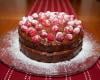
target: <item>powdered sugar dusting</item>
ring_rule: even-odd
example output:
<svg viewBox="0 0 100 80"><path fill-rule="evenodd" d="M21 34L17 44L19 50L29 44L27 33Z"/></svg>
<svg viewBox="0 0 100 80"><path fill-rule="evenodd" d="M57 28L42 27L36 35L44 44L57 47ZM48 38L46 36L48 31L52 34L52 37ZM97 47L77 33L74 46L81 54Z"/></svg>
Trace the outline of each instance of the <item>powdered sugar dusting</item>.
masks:
<svg viewBox="0 0 100 80"><path fill-rule="evenodd" d="M6 36L0 38L0 40L2 44L0 46L0 58L4 63L14 67L17 69L34 74L40 75L44 75L48 76L47 75L51 76L56 75L68 75L77 74L75 73L83 71L85 70L92 66L97 60L98 59L100 55L99 53L100 51L98 51L100 48L100 46L93 40L91 36L86 36L89 34L87 33L86 32L84 37L83 44L83 48L81 52L75 57L69 61L65 61L56 63L45 63L36 61L29 58L24 55L20 50L19 40L18 35L18 31L17 29L12 31L11 31L5 35ZM97 48L98 50L96 50Z"/></svg>

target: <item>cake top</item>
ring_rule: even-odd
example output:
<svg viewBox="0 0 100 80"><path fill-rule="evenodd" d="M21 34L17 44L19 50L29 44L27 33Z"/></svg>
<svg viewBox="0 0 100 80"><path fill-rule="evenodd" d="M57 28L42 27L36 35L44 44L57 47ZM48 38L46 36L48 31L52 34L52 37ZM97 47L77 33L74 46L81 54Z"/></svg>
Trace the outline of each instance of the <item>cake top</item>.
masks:
<svg viewBox="0 0 100 80"><path fill-rule="evenodd" d="M21 21L19 22L19 26L23 33L25 33L30 39L33 43L41 43L45 44L56 43L60 43L68 41L73 40L74 36L79 34L81 32L82 28L81 21L77 19L76 19L74 15L70 15L64 12L52 12L48 11L46 12L34 13L31 15L23 17Z"/></svg>

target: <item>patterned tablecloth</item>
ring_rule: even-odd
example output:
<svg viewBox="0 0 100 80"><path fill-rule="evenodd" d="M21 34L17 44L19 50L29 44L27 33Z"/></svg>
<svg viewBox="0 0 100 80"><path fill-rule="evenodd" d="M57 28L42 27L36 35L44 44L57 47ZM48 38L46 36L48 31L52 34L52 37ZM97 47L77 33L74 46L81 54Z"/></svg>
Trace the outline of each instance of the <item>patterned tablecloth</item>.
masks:
<svg viewBox="0 0 100 80"><path fill-rule="evenodd" d="M67 77L68 76L64 77L59 77L61 78L54 77L56 78L52 77L53 78L49 77L43 77L35 76L25 73L20 72L10 67L9 67L1 62L0 63L0 80L100 80L100 60L97 61L97 62L93 67L82 73ZM68 14L72 14L76 15L71 5L70 4L69 0L35 0L33 5L30 11L27 15L29 15L33 13L33 12L48 11L46 10L53 11L62 11L70 13Z"/></svg>

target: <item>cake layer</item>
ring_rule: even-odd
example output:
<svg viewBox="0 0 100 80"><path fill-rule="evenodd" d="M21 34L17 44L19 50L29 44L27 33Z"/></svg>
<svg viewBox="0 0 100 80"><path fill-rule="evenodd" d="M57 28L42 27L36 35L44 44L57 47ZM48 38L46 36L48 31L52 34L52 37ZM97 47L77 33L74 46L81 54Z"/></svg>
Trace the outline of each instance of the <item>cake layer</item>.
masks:
<svg viewBox="0 0 100 80"><path fill-rule="evenodd" d="M67 60L69 60L75 56L81 51L82 47L82 41L78 46L78 47L68 50L64 51L50 53L46 52L39 51L28 47L21 43L20 44L20 48L23 53L24 54L28 57L34 60L41 61L39 62L53 63L62 61Z"/></svg>

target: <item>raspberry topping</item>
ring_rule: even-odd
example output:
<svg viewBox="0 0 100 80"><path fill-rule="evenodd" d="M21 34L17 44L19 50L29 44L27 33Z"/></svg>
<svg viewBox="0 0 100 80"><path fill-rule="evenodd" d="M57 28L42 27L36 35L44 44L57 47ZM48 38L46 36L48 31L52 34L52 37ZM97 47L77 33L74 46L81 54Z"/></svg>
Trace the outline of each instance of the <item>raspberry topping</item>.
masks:
<svg viewBox="0 0 100 80"><path fill-rule="evenodd" d="M29 27L33 26L32 25L32 23L28 21L23 25L25 25Z"/></svg>
<svg viewBox="0 0 100 80"><path fill-rule="evenodd" d="M66 34L65 37L65 39L70 40L72 40L73 39L73 35L71 34Z"/></svg>
<svg viewBox="0 0 100 80"><path fill-rule="evenodd" d="M48 12L33 13L33 14L26 17L23 17L21 21L19 22L19 26L20 26L22 31L28 35L32 40L32 41L37 43L39 40L41 43L41 39L43 41L47 40L48 43L49 41L49 43L53 41L57 42L56 41L62 42L67 40L71 40L73 39L73 35L78 35L80 33L81 29L83 29L81 24L82 22L80 20L76 19L74 15L68 15L67 13L63 12L54 12L46 11ZM43 40L44 39L46 40Z"/></svg>
<svg viewBox="0 0 100 80"><path fill-rule="evenodd" d="M47 39L49 40L47 41L54 41L55 36L51 33L48 33Z"/></svg>
<svg viewBox="0 0 100 80"><path fill-rule="evenodd" d="M19 24L20 26L25 24L25 21L20 21Z"/></svg>
<svg viewBox="0 0 100 80"><path fill-rule="evenodd" d="M40 31L43 27L42 24L38 24L34 27L38 30L36 31Z"/></svg>
<svg viewBox="0 0 100 80"><path fill-rule="evenodd" d="M29 27L31 28L28 28L28 35L32 37L32 36L36 35L37 32L36 29L33 28L33 27Z"/></svg>
<svg viewBox="0 0 100 80"><path fill-rule="evenodd" d="M64 20L68 21L69 19L70 21L70 16L68 15L64 15Z"/></svg>
<svg viewBox="0 0 100 80"><path fill-rule="evenodd" d="M45 30L42 30L41 35L43 38L46 38L48 34Z"/></svg>
<svg viewBox="0 0 100 80"><path fill-rule="evenodd" d="M80 33L80 29L81 28L78 27L74 28L73 32L76 34L79 34Z"/></svg>
<svg viewBox="0 0 100 80"><path fill-rule="evenodd" d="M32 41L35 43L36 43L40 42L41 38L39 35L36 35L32 37Z"/></svg>
<svg viewBox="0 0 100 80"><path fill-rule="evenodd" d="M64 36L62 32L57 32L56 36L56 40L62 42L64 40Z"/></svg>
<svg viewBox="0 0 100 80"><path fill-rule="evenodd" d="M56 25L59 23L59 22L58 18L54 18L53 20L53 24Z"/></svg>
<svg viewBox="0 0 100 80"><path fill-rule="evenodd" d="M27 26L23 25L21 27L22 31L27 32L28 28Z"/></svg>
<svg viewBox="0 0 100 80"><path fill-rule="evenodd" d="M72 26L76 23L72 20L70 22L69 20L67 24Z"/></svg>
<svg viewBox="0 0 100 80"><path fill-rule="evenodd" d="M80 25L81 23L81 21L76 19L75 22L76 25Z"/></svg>
<svg viewBox="0 0 100 80"><path fill-rule="evenodd" d="M52 28L52 31L56 32L59 31L59 27L56 25L55 24Z"/></svg>
<svg viewBox="0 0 100 80"><path fill-rule="evenodd" d="M49 20L45 20L43 24L47 27L51 25Z"/></svg>
<svg viewBox="0 0 100 80"><path fill-rule="evenodd" d="M30 23L31 21L32 19L33 21L33 17L32 16L28 16L27 18Z"/></svg>
<svg viewBox="0 0 100 80"><path fill-rule="evenodd" d="M31 21L32 25L36 26L34 25L37 25L39 22L37 20L33 20Z"/></svg>
<svg viewBox="0 0 100 80"><path fill-rule="evenodd" d="M71 26L66 26L64 29L65 32L68 33L72 33L73 31L73 27Z"/></svg>
<svg viewBox="0 0 100 80"><path fill-rule="evenodd" d="M77 25L77 27L81 29L82 27L82 25Z"/></svg>
<svg viewBox="0 0 100 80"><path fill-rule="evenodd" d="M34 18L38 18L38 14L37 13L33 13L32 16Z"/></svg>

